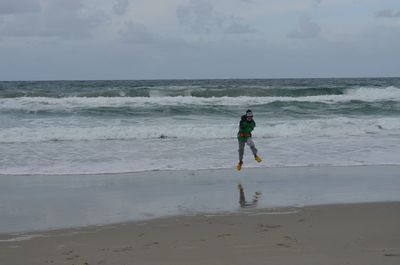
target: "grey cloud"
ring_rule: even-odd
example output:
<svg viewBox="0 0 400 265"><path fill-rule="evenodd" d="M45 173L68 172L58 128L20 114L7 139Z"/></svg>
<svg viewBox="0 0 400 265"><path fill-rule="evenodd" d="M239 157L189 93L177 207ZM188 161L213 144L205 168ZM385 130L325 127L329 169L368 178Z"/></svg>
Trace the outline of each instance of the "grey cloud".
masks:
<svg viewBox="0 0 400 265"><path fill-rule="evenodd" d="M207 1L201 0L193 0L187 5L180 5L177 9L176 14L178 20L181 25L191 28L195 33L200 33L207 34L215 32L222 32L230 34L237 34L252 33L256 31L246 24L241 21L241 18L236 17L232 15L227 16L216 11L211 3ZM243 0L247 2L249 1Z"/></svg>
<svg viewBox="0 0 400 265"><path fill-rule="evenodd" d="M375 13L376 17L382 17L391 18L400 17L400 11L395 11L394 9L390 8L388 9L382 10Z"/></svg>
<svg viewBox="0 0 400 265"><path fill-rule="evenodd" d="M317 8L322 4L323 0L314 0L313 5L316 9Z"/></svg>
<svg viewBox="0 0 400 265"><path fill-rule="evenodd" d="M1 31L6 36L29 37L35 36L44 37L59 37L69 39L87 38L91 36L92 30L109 19L104 11L91 7L85 7L81 0L69 1L71 0L46 0L42 2L42 8L39 13L21 14L15 15L4 22Z"/></svg>
<svg viewBox="0 0 400 265"><path fill-rule="evenodd" d="M39 12L41 9L40 2L37 0L1 0L0 3L0 15L14 14L21 13Z"/></svg>
<svg viewBox="0 0 400 265"><path fill-rule="evenodd" d="M178 20L182 25L189 26L194 32L199 33L210 33L213 29L221 27L223 22L227 19L218 13L214 10L214 6L210 3L206 1L199 1L191 0L190 5L182 5L178 7L176 12Z"/></svg>
<svg viewBox="0 0 400 265"><path fill-rule="evenodd" d="M288 33L287 36L289 38L300 38L298 39L313 38L319 35L320 29L319 25L311 20L311 18L307 16L301 16L299 20L297 27Z"/></svg>
<svg viewBox="0 0 400 265"><path fill-rule="evenodd" d="M113 7L113 12L118 15L124 15L126 12L129 6L129 1L127 0L116 0L116 2L114 6Z"/></svg>
<svg viewBox="0 0 400 265"><path fill-rule="evenodd" d="M145 25L139 23L127 22L126 22L123 29L122 29L120 33L121 35L121 40L126 43L133 44L151 44L156 42L158 37L154 34L149 31Z"/></svg>
<svg viewBox="0 0 400 265"><path fill-rule="evenodd" d="M225 33L232 34L241 34L252 33L257 32L257 31L248 25L237 22L232 22L230 25L229 24L225 30Z"/></svg>
<svg viewBox="0 0 400 265"><path fill-rule="evenodd" d="M120 39L123 43L140 46L141 45L149 46L153 48L169 49L174 50L179 49L188 45L188 44L184 39L168 37L162 36L149 30L144 24L130 21L124 23L123 28L119 31Z"/></svg>

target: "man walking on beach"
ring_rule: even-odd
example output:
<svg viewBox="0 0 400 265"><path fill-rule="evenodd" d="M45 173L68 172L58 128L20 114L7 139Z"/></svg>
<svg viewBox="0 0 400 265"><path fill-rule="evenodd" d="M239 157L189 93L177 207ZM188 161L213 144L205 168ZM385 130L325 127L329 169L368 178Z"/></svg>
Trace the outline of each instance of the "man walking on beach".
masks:
<svg viewBox="0 0 400 265"><path fill-rule="evenodd" d="M239 125L239 131L237 136L238 138L239 150L239 162L237 165L237 170L240 171L243 164L243 161L244 147L246 143L250 147L253 154L257 162L261 162L262 160L257 154L257 150L253 141L251 132L252 132L256 125L255 121L253 119L253 114L251 110L249 110L251 109L247 110L245 115L241 116L241 119Z"/></svg>

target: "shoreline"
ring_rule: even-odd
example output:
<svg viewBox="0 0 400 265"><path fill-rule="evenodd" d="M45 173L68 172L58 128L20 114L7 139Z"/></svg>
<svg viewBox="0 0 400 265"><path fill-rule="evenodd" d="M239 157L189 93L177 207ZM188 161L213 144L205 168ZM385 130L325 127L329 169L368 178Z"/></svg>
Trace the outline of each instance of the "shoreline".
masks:
<svg viewBox="0 0 400 265"><path fill-rule="evenodd" d="M134 174L166 172L186 172L219 171L225 171L229 170L234 171L234 166L230 167L212 168L185 169L156 169L135 171L119 172L92 173L75 173L71 174L67 173L44 173L22 174L18 174L0 173L0 178L9 176L22 177L33 176L31 177L40 176L73 176L77 175L84 176L109 176L107 175L123 176L129 174ZM359 168L368 167L399 167L400 169L400 164L390 163L386 164L360 164L338 165L321 164L299 165L282 165L270 166L254 165L247 167L243 167L243 170L279 169L304 168L354 168L361 167Z"/></svg>
<svg viewBox="0 0 400 265"><path fill-rule="evenodd" d="M47 231L37 234L25 234L20 236L34 236L23 240L8 240L2 235L0 243L0 263L9 264L126 264L198 264L241 264L245 263L302 264L397 264L400 260L400 231L397 226L400 215L400 202L375 202L344 204L320 205L292 208L281 208L273 210L269 209L245 209L239 212L224 214L203 214L174 216L142 221L127 222L102 226L95 226Z"/></svg>
<svg viewBox="0 0 400 265"><path fill-rule="evenodd" d="M80 233L78 231L94 230L125 226L139 225L150 222L160 222L168 220L187 218L214 217L225 217L241 215L285 215L296 214L303 209L312 208L350 207L374 205L385 205L400 204L400 200L398 201L357 202L322 204L316 204L300 206L285 206L266 208L261 208L256 206L244 207L238 206L237 210L221 212L198 212L165 216L151 218L139 220L132 220L102 224L94 224L82 226L75 226L60 228L51 228L40 230L31 230L16 232L0 233L0 244L5 242L22 241L29 240L42 237L46 237L46 234Z"/></svg>
<svg viewBox="0 0 400 265"><path fill-rule="evenodd" d="M45 234L61 233L70 231L97 230L95 229L131 225L136 225L149 222L158 222L164 220L186 218L196 217L221 216L250 215L280 215L295 214L304 209L309 208L342 207L362 205L400 204L400 200L394 200L392 201L381 201L337 203L323 204L315 204L300 206L283 206L266 208L256 207L258 206L242 207L238 206L236 210L231 211L211 212L197 212L163 216L138 220L129 220L125 221L101 224L93 224L80 226L76 226L57 228L51 228L39 230L31 230L0 233L0 243L16 241L23 241L41 237Z"/></svg>
<svg viewBox="0 0 400 265"><path fill-rule="evenodd" d="M320 167L248 168L240 172L231 169L186 171L157 171L128 174L93 175L72 175L54 176L50 175L24 176L0 176L0 234L25 232L111 224L152 219L163 217L201 213L240 212L239 195L237 184L242 183L248 201L255 192L262 192L262 197L256 206L260 209L266 209L288 207L300 207L310 205L349 204L354 203L400 201L400 179L398 175L400 166L363 166L341 167L320 166Z"/></svg>

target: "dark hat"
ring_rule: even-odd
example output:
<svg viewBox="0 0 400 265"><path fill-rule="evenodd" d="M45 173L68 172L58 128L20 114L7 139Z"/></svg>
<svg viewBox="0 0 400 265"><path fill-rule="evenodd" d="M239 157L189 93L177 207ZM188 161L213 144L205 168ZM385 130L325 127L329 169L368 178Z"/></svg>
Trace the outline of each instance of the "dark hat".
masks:
<svg viewBox="0 0 400 265"><path fill-rule="evenodd" d="M246 117L253 117L253 114L251 110L249 108L246 112Z"/></svg>

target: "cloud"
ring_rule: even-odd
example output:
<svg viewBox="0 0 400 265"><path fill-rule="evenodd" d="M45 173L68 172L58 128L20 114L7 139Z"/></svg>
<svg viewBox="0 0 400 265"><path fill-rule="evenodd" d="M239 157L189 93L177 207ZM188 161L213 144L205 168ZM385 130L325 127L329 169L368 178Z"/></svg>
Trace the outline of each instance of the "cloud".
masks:
<svg viewBox="0 0 400 265"><path fill-rule="evenodd" d="M317 8L322 5L323 0L313 0L313 5L316 9Z"/></svg>
<svg viewBox="0 0 400 265"><path fill-rule="evenodd" d="M147 47L149 51L153 52L155 48L163 50L176 51L188 46L188 43L184 39L173 37L163 36L154 32L150 30L144 24L131 21L127 21L122 28L119 33L120 38L121 42L127 44Z"/></svg>
<svg viewBox="0 0 400 265"><path fill-rule="evenodd" d="M15 14L20 13L24 13L39 12L41 9L40 2L37 0L1 0L0 3L0 15Z"/></svg>
<svg viewBox="0 0 400 265"><path fill-rule="evenodd" d="M309 16L301 16L298 22L297 28L294 29L287 34L288 39L289 38L296 38L300 39L311 38L317 37L320 31L320 27L317 23L313 22Z"/></svg>
<svg viewBox="0 0 400 265"><path fill-rule="evenodd" d="M117 15L124 15L126 12L129 6L129 1L127 0L116 0L116 2L114 6L113 7L113 12Z"/></svg>
<svg viewBox="0 0 400 265"><path fill-rule="evenodd" d="M158 38L157 36L149 31L145 25L138 23L130 22L126 22L123 29L122 29L120 33L121 39L123 42L131 44L154 44Z"/></svg>
<svg viewBox="0 0 400 265"><path fill-rule="evenodd" d="M250 26L246 24L243 24L239 22L232 22L231 24L226 27L224 32L230 34L240 34L253 33L258 32Z"/></svg>
<svg viewBox="0 0 400 265"><path fill-rule="evenodd" d="M400 17L400 11L395 11L394 9L390 8L388 9L382 10L375 13L376 17L378 17L393 18Z"/></svg>
<svg viewBox="0 0 400 265"><path fill-rule="evenodd" d="M25 14L17 14L8 18L3 24L3 26L0 32L5 36L24 37L31 37L35 36L40 37L57 37L69 39L91 38L92 30L109 19L105 12L97 8L84 5L82 0L42 0L41 5L40 12Z"/></svg>
<svg viewBox="0 0 400 265"><path fill-rule="evenodd" d="M226 18L214 10L214 6L210 3L206 1L198 1L193 0L187 5L182 5L178 6L176 13L179 23L183 25L188 26L196 33L209 33L216 28L221 28L222 24Z"/></svg>
<svg viewBox="0 0 400 265"><path fill-rule="evenodd" d="M215 10L214 6L208 1L191 0L188 5L179 5L176 11L177 18L180 24L191 29L195 33L209 34L215 32L221 32L229 34L241 34L257 32L253 28L246 24L242 22L242 18L232 15L226 15L222 14ZM249 1L243 0L241 0L247 2Z"/></svg>

